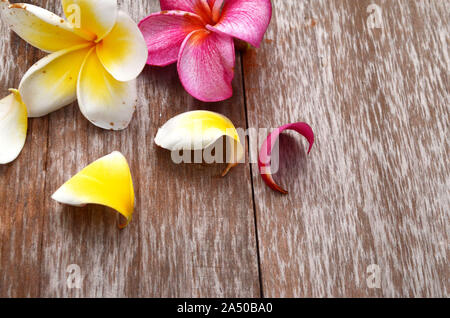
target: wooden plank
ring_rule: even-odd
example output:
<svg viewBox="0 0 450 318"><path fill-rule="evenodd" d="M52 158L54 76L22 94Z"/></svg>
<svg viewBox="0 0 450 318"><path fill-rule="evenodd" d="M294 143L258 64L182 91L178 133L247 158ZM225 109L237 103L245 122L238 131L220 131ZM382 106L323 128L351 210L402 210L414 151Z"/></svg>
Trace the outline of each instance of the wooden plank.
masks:
<svg viewBox="0 0 450 318"><path fill-rule="evenodd" d="M234 97L224 103L207 104L196 101L185 92L179 82L175 65L165 69L147 68L142 78L141 92L148 100L138 115L140 130L136 138L143 141L147 149L138 148L140 170L138 174L141 205L152 207L147 211L139 214L140 238L142 245L140 267L141 273L145 278L140 285L140 295L172 297L256 297L260 294L258 276L256 242L249 165L241 165L233 170L229 176L223 179L219 177L224 165L173 165L170 153L155 146L153 140L158 128L173 116L186 110L203 109L220 112L231 119L237 127L246 127L241 73L237 72L233 85ZM235 69L241 69L239 57Z"/></svg>
<svg viewBox="0 0 450 318"><path fill-rule="evenodd" d="M41 249L44 203L48 130L48 118L29 120L28 137L23 151L17 160L8 165L0 166L0 207L0 297L26 297L38 294L41 253ZM8 27L4 22L0 20L0 93L2 98L8 95L7 88L17 88L21 80L21 76L36 60L44 55L36 50L32 49L17 36L9 32Z"/></svg>
<svg viewBox="0 0 450 318"><path fill-rule="evenodd" d="M448 296L448 192L449 158L448 129L449 115L448 50L449 18L448 1L375 1L381 7L384 30L367 29L368 7L373 1L336 0L294 1L273 0L274 17L263 47L244 55L245 84L250 127L277 127L288 122L305 121L311 124L317 135L317 141L310 156L305 156L306 144L296 135L288 133L280 139L281 166L276 178L291 191L288 196L282 196L266 188L253 166L253 177L264 297L289 296L335 296L376 296ZM379 269L380 288L376 288L374 270Z"/></svg>
<svg viewBox="0 0 450 318"><path fill-rule="evenodd" d="M228 178L218 177L224 165L176 165L172 163L170 153L156 147L153 140L158 128L171 117L186 110L203 109L218 111L229 117L239 127L245 127L245 113L241 75L239 71L233 84L235 93L232 99L224 103L206 104L196 101L186 93L179 82L175 66L163 69L147 67L138 80L139 98L137 111L129 128L121 132L104 131L93 126L82 116L75 103L45 118L32 121L31 136L20 159L10 167L2 167L1 192L0 199L8 204L6 211L0 215L2 225L0 291L0 296L83 297L178 297L183 296L222 297L254 297L260 294L257 263L256 240L249 165L242 165L233 170ZM128 158L132 171L137 200L134 218L129 227L122 231L117 230L118 215L103 207L74 208L61 205L50 199L51 194L75 173L91 162L115 150L119 150ZM10 41L2 27L2 57L6 57L2 64L2 86L16 85L30 64L36 61L36 51L16 38ZM159 11L158 0L146 1L120 1L120 6L137 21L152 12ZM73 264L79 266L82 282L80 289L70 287L67 283ZM37 4L62 15L59 0L49 0ZM18 71L11 68L15 58L25 58ZM241 70L240 58L236 69Z"/></svg>

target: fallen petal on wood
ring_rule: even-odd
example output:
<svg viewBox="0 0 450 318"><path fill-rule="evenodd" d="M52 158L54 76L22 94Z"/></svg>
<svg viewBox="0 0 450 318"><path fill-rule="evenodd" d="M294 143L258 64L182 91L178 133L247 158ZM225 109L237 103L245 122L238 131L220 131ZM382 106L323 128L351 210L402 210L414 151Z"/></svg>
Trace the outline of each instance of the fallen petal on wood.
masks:
<svg viewBox="0 0 450 318"><path fill-rule="evenodd" d="M312 128L308 124L299 122L285 125L279 128L278 128L269 135L263 144L261 148L258 160L258 165L260 173L263 179L268 186L274 190L279 192L283 194L289 193L274 181L271 169L271 156L273 148L281 133L286 130L293 130L297 132L303 136L308 140L309 144L308 154L309 154L314 143L314 134Z"/></svg>
<svg viewBox="0 0 450 318"><path fill-rule="evenodd" d="M24 104L18 91L14 89L10 89L11 94L0 101L0 164L6 164L12 162L18 157L24 146L26 139L28 121L26 105Z"/></svg>
<svg viewBox="0 0 450 318"><path fill-rule="evenodd" d="M220 138L225 137L231 142L229 149L230 153L227 159L228 166L221 175L224 176L234 167L238 165L242 160L245 154L244 149L240 141L239 135L233 123L226 117L220 114L209 111L190 111L176 116L171 119L160 128L155 138L155 143L162 148L172 151L187 151L204 150L216 143Z"/></svg>
<svg viewBox="0 0 450 318"><path fill-rule="evenodd" d="M53 194L52 199L64 204L80 207L90 204L97 204L106 206L116 210L126 218L126 223L119 225L121 229L125 228L131 220L134 209L135 196L131 174L126 158L121 153L116 151L106 156L101 158L89 165L69 180Z"/></svg>

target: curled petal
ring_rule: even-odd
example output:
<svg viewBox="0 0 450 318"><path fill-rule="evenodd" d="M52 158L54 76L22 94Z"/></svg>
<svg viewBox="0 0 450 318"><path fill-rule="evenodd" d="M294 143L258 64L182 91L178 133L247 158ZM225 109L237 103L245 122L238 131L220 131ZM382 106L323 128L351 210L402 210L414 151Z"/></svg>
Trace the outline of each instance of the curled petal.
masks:
<svg viewBox="0 0 450 318"><path fill-rule="evenodd" d="M135 79L142 71L146 63L148 54L146 44L141 32L134 21L123 11L119 11L116 24L109 34L96 46L97 54L103 65L114 78L120 81L129 81Z"/></svg>
<svg viewBox="0 0 450 318"><path fill-rule="evenodd" d="M131 220L134 209L135 199L133 184L130 170L126 158L119 152L114 152L102 158L101 158L89 165L73 177L62 186L52 195L52 199L64 204L81 207L90 204L95 204L107 206L117 211L126 218L126 223L120 225L120 229L126 227Z"/></svg>
<svg viewBox="0 0 450 318"><path fill-rule="evenodd" d="M59 51L51 54L45 57L33 65L24 76L19 86L19 90L28 109L29 117L39 117L44 116L65 106L68 105L76 100L76 90L78 78L82 64L90 49L90 43Z"/></svg>
<svg viewBox="0 0 450 318"><path fill-rule="evenodd" d="M136 81L121 82L116 80L102 65L93 47L88 54L83 65L78 79L77 92L78 103L81 111L86 118L95 125L104 129L119 130L125 129L129 124L135 111L137 95Z"/></svg>
<svg viewBox="0 0 450 318"><path fill-rule="evenodd" d="M180 79L186 91L194 97L205 102L213 102L225 100L231 97L233 93L231 83L234 76L235 52L233 38L210 32L206 30L199 30L191 33L183 42L178 60L178 71Z"/></svg>
<svg viewBox="0 0 450 318"><path fill-rule="evenodd" d="M117 0L62 0L63 9L68 21L72 23L77 28L88 31L90 33L95 35L97 42L104 38L112 29L116 22L118 10Z"/></svg>
<svg viewBox="0 0 450 318"><path fill-rule="evenodd" d="M25 105L22 101L19 91L11 89L11 94L0 101L0 164L6 164L15 160L22 150L25 143L27 130L27 110Z"/></svg>
<svg viewBox="0 0 450 318"><path fill-rule="evenodd" d="M202 17L203 21L206 23L212 23L211 16L211 9L207 0L160 0L161 10L165 11L172 10L176 10L194 13Z"/></svg>
<svg viewBox="0 0 450 318"><path fill-rule="evenodd" d="M56 15L46 10L36 6L28 4L12 4L7 7L3 5L2 16L5 21L11 28L15 32L23 39L32 45L46 52L54 52L82 44L89 40L89 37L82 38L82 33L76 32L72 25Z"/></svg>
<svg viewBox="0 0 450 318"><path fill-rule="evenodd" d="M229 170L241 162L244 156L244 150L236 129L231 121L223 115L208 111L192 111L178 115L171 119L159 129L154 142L159 146L171 151L192 150L202 150L208 148L225 135L232 143L228 150L231 152L228 157L228 165L222 175L225 176Z"/></svg>
<svg viewBox="0 0 450 318"><path fill-rule="evenodd" d="M180 11L165 11L152 14L144 19L139 23L139 27L144 36L148 49L148 65L165 66L173 63L177 61L181 46L184 40L192 31L197 30L203 27L202 19L197 14Z"/></svg>
<svg viewBox="0 0 450 318"><path fill-rule="evenodd" d="M268 27L271 19L272 9L270 0L227 0L223 7L220 19L215 25L207 25L207 29L217 32L223 33L245 41L258 48Z"/></svg>
<svg viewBox="0 0 450 318"><path fill-rule="evenodd" d="M269 187L271 187L273 190L281 192L283 194L287 194L288 192L275 183L272 175L271 168L271 158L272 150L279 136L283 131L288 130L293 130L297 132L306 138L309 143L308 155L314 143L314 134L312 128L308 124L304 123L294 123L292 124L285 125L277 129L269 135L263 144L260 151L258 163L260 173L263 179Z"/></svg>

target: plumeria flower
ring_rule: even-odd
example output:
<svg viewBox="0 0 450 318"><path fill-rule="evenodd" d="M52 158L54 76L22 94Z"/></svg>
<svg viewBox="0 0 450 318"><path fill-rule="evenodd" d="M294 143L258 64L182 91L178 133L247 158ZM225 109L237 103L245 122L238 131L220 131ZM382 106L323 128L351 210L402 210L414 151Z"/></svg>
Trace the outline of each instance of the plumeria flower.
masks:
<svg viewBox="0 0 450 318"><path fill-rule="evenodd" d="M52 199L64 204L80 207L90 204L95 204L107 206L119 212L127 220L118 227L123 228L127 226L131 220L134 209L135 201L135 197L133 184L130 169L126 159L120 152L115 151L111 154L97 160L89 165L73 177L62 186L52 195Z"/></svg>
<svg viewBox="0 0 450 318"><path fill-rule="evenodd" d="M230 141L227 148L227 167L221 175L224 176L234 167L240 163L243 159L245 154L239 135L234 125L228 118L218 113L207 111L191 111L177 115L164 124L159 130L155 138L155 143L159 146L174 152L204 150L214 145L221 137L227 137L227 141ZM216 149L216 155L224 149L221 146L220 149ZM221 155L219 160L224 159Z"/></svg>
<svg viewBox="0 0 450 318"><path fill-rule="evenodd" d="M234 76L235 54L233 37L245 41L256 47L259 46L270 22L272 9L270 0L160 0L161 12L152 14L140 22L139 26L143 33L148 47L149 54L147 63L156 66L165 66L176 62L180 79L187 92L201 101L210 102L225 100L232 96L232 87L231 83Z"/></svg>
<svg viewBox="0 0 450 318"><path fill-rule="evenodd" d="M71 23L44 9L30 4L10 4L5 0L1 0L2 18L19 36L33 46L51 54L40 60L27 71L19 86L19 92L28 110L28 117L40 117L57 110L77 100L83 115L96 126L107 129L119 130L127 127L130 122L136 106L136 85L134 80L141 72L147 60L147 51L145 42L139 29L133 20L123 11L118 10L117 0L61 0L66 17L74 18Z"/></svg>

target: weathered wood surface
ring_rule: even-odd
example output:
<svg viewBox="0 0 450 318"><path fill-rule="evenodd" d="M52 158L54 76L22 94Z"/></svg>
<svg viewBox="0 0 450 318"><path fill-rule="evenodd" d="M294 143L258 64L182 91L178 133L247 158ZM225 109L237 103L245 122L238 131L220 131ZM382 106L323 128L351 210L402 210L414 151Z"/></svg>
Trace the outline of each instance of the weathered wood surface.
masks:
<svg viewBox="0 0 450 318"><path fill-rule="evenodd" d="M76 103L44 118L31 120L31 132L24 152L16 162L6 167L1 167L1 255L0 296L125 297L141 296L150 297L226 297L237 296L256 297L260 295L254 218L249 166L240 165L226 179L218 178L224 166L183 165L178 167L172 163L170 153L157 148L153 141L158 128L171 117L186 110L203 109L215 110L229 116L240 128L246 125L241 73L237 74L234 83L235 97L227 102L207 105L197 102L186 93L179 82L175 66L162 69L148 67L138 80L139 92L138 110L130 127L122 132L104 131L93 126L83 117ZM101 207L93 206L82 209L63 206L50 199L50 195L63 183L89 163L115 150L119 150L126 156L131 166L137 201L132 223L123 232L117 229L118 216ZM1 88L17 87L20 77L37 58L35 51L2 26L2 69ZM121 7L132 14L136 21L159 9L158 1L121 1ZM66 271L70 264L78 264L83 278L81 289L68 289L66 281L69 275ZM59 0L34 2L61 15Z"/></svg>
<svg viewBox="0 0 450 318"><path fill-rule="evenodd" d="M375 1L382 10L382 30L367 28L369 1L280 1L274 1L275 14L263 48L246 54L244 61L246 95L250 126L277 127L287 122L305 121L311 124L317 134L317 142L310 156L306 157L306 144L288 135L280 140L281 166L277 179L289 188L290 196L277 195L265 186L254 168L253 175L263 294L269 297L342 296L448 296L449 170L449 62L448 51L450 11L448 1ZM380 269L380 288L374 288L367 269L373 263Z"/></svg>
<svg viewBox="0 0 450 318"><path fill-rule="evenodd" d="M0 296L13 297L157 297L362 296L448 296L449 171L448 146L449 109L448 56L450 1L376 1L382 10L383 30L367 28L369 1L273 0L274 16L262 48L242 53L243 61L238 57L234 85L234 98L222 103L206 104L195 101L181 87L174 66L162 69L147 67L138 80L139 92L138 110L129 128L121 132L104 131L89 124L81 114L76 103L46 117L32 120L26 146L18 160L0 169ZM168 152L157 148L152 142L158 127L177 113L193 109L207 109L221 112L241 127L270 128L294 121L306 121L315 129L317 141L310 156L305 156L306 145L298 136L288 133L280 138L281 168L276 177L291 193L283 197L268 189L260 179L255 165L240 165L225 179L218 178L222 166L174 165ZM114 150L120 150L129 159L136 192L136 210L132 223L123 231L117 230L118 215L102 207L70 208L51 201L50 195L65 181L87 164ZM8 87L16 87L25 71L44 54L24 43L0 23L0 87L4 95ZM159 9L158 1L123 1L119 3L136 21ZM83 280L81 289L69 289L67 267L72 264L79 265ZM372 264L379 266L381 288L369 288L367 268ZM30 1L61 15L59 0Z"/></svg>

